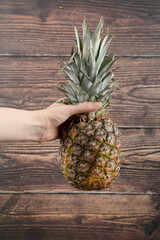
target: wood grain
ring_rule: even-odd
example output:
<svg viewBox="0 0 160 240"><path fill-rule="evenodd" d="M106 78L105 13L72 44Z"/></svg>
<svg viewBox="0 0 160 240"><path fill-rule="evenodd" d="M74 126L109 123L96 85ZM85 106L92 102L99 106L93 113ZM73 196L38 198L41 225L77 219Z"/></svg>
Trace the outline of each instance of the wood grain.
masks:
<svg viewBox="0 0 160 240"><path fill-rule="evenodd" d="M89 195L81 194L31 194L1 194L0 209L1 216L0 221L0 235L1 239L20 239L31 240L37 240L41 239L45 240L50 239L66 240L71 239L99 240L110 239L119 239L124 240L128 239L133 240L145 239L158 240L160 236L160 226L159 228L160 212L158 206L160 200L158 195L110 195L104 194L100 195L94 194Z"/></svg>
<svg viewBox="0 0 160 240"><path fill-rule="evenodd" d="M1 143L0 148L0 192L51 192L80 192L74 188L69 186L64 178L60 169L58 149L59 149L59 141L57 140L52 142L44 143L25 142L7 143ZM159 164L160 150L159 148L160 144L160 129L121 129L122 152L121 155L122 161L120 175L116 182L111 185L109 189L105 190L106 192L115 193L159 193L160 185L160 168Z"/></svg>
<svg viewBox="0 0 160 240"><path fill-rule="evenodd" d="M160 91L159 82L160 78L159 67L159 57L142 58L122 57L115 65L114 67L118 66L119 68L115 74L116 78L120 80L117 86L120 90L114 94L115 99L109 109L119 126L140 127L138 126L160 127ZM0 107L11 107L23 109L34 110L47 107L63 95L54 87L59 83L64 81L64 75L58 75L58 72L62 63L62 58L58 57L48 58L50 57L43 57L11 58L5 57L7 58L0 58Z"/></svg>
<svg viewBox="0 0 160 240"><path fill-rule="evenodd" d="M105 1L101 0L91 1L93 0L72 1L34 0L14 1L7 0L3 1L0 1L0 33L0 55L49 55L51 56L68 55L74 38L75 39L73 25L77 26L81 34L81 27L84 14L87 21L91 24L91 29L95 29L99 19L103 15L106 27L108 23L110 26L110 34L115 36L111 44L110 51L114 51L118 55L124 56L128 55L132 56L147 55L154 56L152 55L160 56L160 30L159 26L160 20L160 3L158 0L152 1L132 1L122 0L113 1L109 0Z"/></svg>
<svg viewBox="0 0 160 240"><path fill-rule="evenodd" d="M160 240L160 234L160 134L160 90L159 85L160 75L159 70L160 48L160 0L151 1L147 0L136 1L120 0L113 1L109 0L83 0L79 1L63 0L59 1L51 0L6 0L0 2L0 107L10 107L31 110L39 109L47 107L63 95L56 90L56 84L64 81L64 75L57 75L62 62L62 55L66 61L70 53L70 49L75 38L73 25L76 25L81 34L81 27L84 14L93 31L102 15L106 29L108 23L110 27L110 36L114 35L108 53L114 52L122 58L114 65L120 67L116 73L116 78L120 80L118 84L120 91L115 93L115 99L110 108L111 113L120 127L121 132L122 150L121 156L122 160L120 175L116 182L108 189L103 191L91 192L78 191L67 184L60 170L58 150L59 146L59 140L44 143L26 142L0 142L0 240L97 240Z"/></svg>

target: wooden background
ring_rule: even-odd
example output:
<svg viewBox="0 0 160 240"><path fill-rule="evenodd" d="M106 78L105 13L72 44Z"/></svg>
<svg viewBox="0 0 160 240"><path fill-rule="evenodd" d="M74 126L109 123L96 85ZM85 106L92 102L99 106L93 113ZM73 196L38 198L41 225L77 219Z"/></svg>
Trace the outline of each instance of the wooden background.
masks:
<svg viewBox="0 0 160 240"><path fill-rule="evenodd" d="M122 136L122 154L121 174L116 182L106 191L90 192L78 191L68 185L65 181L59 167L58 156L59 140L45 143L21 142L6 142L0 143L0 240L15 240L73 240L87 239L94 240L108 240L116 239L123 240L160 239L160 98L160 91L159 87L160 73L160 0L134 0L130 1L126 0L87 0L67 0L0 0L0 106L32 110L45 108L62 96L55 88L56 82L65 80L63 75L58 76L58 71L62 62L62 57L68 58L74 37L74 23L81 32L81 26L84 14L94 30L99 20L100 16L104 16L105 26L110 25L110 34L115 36L111 44L109 52L113 51L122 58L115 64L119 67L115 76L120 79L118 86L121 90L115 94L115 99L110 109L121 130Z"/></svg>

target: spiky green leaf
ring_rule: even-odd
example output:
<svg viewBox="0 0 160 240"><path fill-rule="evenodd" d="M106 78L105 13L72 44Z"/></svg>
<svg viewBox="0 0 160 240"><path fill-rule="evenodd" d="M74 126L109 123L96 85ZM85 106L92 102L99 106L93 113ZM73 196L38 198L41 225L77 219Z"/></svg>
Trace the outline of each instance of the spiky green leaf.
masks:
<svg viewBox="0 0 160 240"><path fill-rule="evenodd" d="M71 71L67 69L64 70L64 71L68 76L75 84L79 84L79 81L76 75Z"/></svg>
<svg viewBox="0 0 160 240"><path fill-rule="evenodd" d="M78 53L75 53L74 60L79 70L80 70L81 60L80 62L80 57Z"/></svg>
<svg viewBox="0 0 160 240"><path fill-rule="evenodd" d="M111 73L103 79L102 83L101 81L100 91L103 90L106 86L112 79L114 75L114 74L111 70Z"/></svg>
<svg viewBox="0 0 160 240"><path fill-rule="evenodd" d="M83 60L86 62L84 63L88 62L89 52L89 50L88 50L90 46L90 32L88 27L85 23L84 21L83 26L83 52L82 50L83 54Z"/></svg>
<svg viewBox="0 0 160 240"><path fill-rule="evenodd" d="M68 93L65 93L65 97L66 95L71 101L72 102L77 102L77 99L75 97Z"/></svg>
<svg viewBox="0 0 160 240"><path fill-rule="evenodd" d="M96 67L96 74L98 74L100 68L104 58L107 52L109 46L112 39L112 37L104 46L102 49L100 49L99 55L97 60Z"/></svg>
<svg viewBox="0 0 160 240"><path fill-rule="evenodd" d="M71 71L78 77L79 70L78 67L75 62L71 62L70 65Z"/></svg>
<svg viewBox="0 0 160 240"><path fill-rule="evenodd" d="M84 91L88 92L88 91L92 84L91 81L89 81L87 77L84 75L83 76L81 79L80 85L84 90Z"/></svg>
<svg viewBox="0 0 160 240"><path fill-rule="evenodd" d="M97 82L93 83L93 84L88 91L88 95L90 96L97 95L95 94L99 93L99 89L101 85L101 81Z"/></svg>
<svg viewBox="0 0 160 240"><path fill-rule="evenodd" d="M106 75L107 72L111 67L114 63L116 61L117 61L118 58L115 59L106 65L99 73L97 77L97 81L98 80L102 79L103 80ZM117 68L116 68L112 70L113 72L117 70Z"/></svg>
<svg viewBox="0 0 160 240"><path fill-rule="evenodd" d="M113 62L115 55L116 54L112 53L111 54L105 57L101 65L99 72L100 73L102 69L108 65L109 67L110 65L109 64ZM106 69L106 71L107 71L107 70Z"/></svg>
<svg viewBox="0 0 160 240"><path fill-rule="evenodd" d="M90 54L90 64L91 68L89 69L91 69L90 73L90 77L92 80L93 82L95 80L96 74L96 62L94 57L94 53L92 48L89 48Z"/></svg>
<svg viewBox="0 0 160 240"><path fill-rule="evenodd" d="M94 56L96 59L97 55L99 48L101 40L101 35L104 22L103 23L103 18L101 17L99 22L93 35L92 40L93 47L94 51Z"/></svg>
<svg viewBox="0 0 160 240"><path fill-rule="evenodd" d="M75 92L71 86L65 83L62 84L62 85L66 91L67 92L73 96L76 97L76 96Z"/></svg>
<svg viewBox="0 0 160 240"><path fill-rule="evenodd" d="M89 96L89 101L94 102L96 102L97 101L96 96L91 96L90 98Z"/></svg>
<svg viewBox="0 0 160 240"><path fill-rule="evenodd" d="M80 54L82 51L82 42L78 31L76 27L77 26L75 26L74 25L76 38L78 51Z"/></svg>
<svg viewBox="0 0 160 240"><path fill-rule="evenodd" d="M60 91L64 93L66 93L66 91L62 88L56 86L56 88Z"/></svg>

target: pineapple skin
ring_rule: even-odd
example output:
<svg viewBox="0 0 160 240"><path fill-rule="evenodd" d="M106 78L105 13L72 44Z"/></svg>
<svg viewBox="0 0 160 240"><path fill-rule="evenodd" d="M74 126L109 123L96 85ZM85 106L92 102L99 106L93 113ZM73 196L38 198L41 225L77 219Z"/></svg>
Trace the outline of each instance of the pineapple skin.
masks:
<svg viewBox="0 0 160 240"><path fill-rule="evenodd" d="M61 167L64 175L68 183L77 188L83 190L99 190L107 188L114 180L118 177L120 168L120 133L114 120L110 118L106 110L104 110L100 113L96 113L94 119L90 119L89 113L84 114L74 115L66 125L63 129L61 143L60 151L61 159Z"/></svg>

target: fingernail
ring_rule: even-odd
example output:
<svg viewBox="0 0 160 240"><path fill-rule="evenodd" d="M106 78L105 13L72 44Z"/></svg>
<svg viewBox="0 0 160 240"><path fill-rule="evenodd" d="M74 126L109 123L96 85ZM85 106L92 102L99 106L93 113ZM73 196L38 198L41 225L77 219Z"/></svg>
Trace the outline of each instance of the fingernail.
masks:
<svg viewBox="0 0 160 240"><path fill-rule="evenodd" d="M100 102L95 102L94 105L95 108L98 109L102 106L102 103Z"/></svg>

